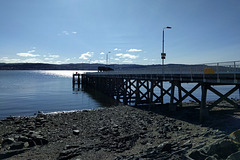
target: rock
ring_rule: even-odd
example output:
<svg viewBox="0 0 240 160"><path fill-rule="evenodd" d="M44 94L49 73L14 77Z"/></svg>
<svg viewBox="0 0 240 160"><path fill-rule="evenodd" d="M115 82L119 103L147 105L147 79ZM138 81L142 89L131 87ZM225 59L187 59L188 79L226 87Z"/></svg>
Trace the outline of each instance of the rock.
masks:
<svg viewBox="0 0 240 160"><path fill-rule="evenodd" d="M214 139L218 139L226 137L226 135L224 134L220 134L212 137Z"/></svg>
<svg viewBox="0 0 240 160"><path fill-rule="evenodd" d="M75 135L79 135L80 133L80 131L78 130L73 130L73 134Z"/></svg>
<svg viewBox="0 0 240 160"><path fill-rule="evenodd" d="M240 158L240 151L236 152L227 157L227 159L225 160L239 160Z"/></svg>
<svg viewBox="0 0 240 160"><path fill-rule="evenodd" d="M22 142L15 142L17 143L13 143L10 147L10 150L15 150L24 148L24 143Z"/></svg>
<svg viewBox="0 0 240 160"><path fill-rule="evenodd" d="M25 136L22 136L22 135L18 137L18 141L27 142L29 141L29 138Z"/></svg>
<svg viewBox="0 0 240 160"><path fill-rule="evenodd" d="M9 158L15 155L20 154L30 149L19 149L21 150L16 150L4 152L5 153L0 153L0 159L4 159Z"/></svg>
<svg viewBox="0 0 240 160"><path fill-rule="evenodd" d="M190 153L188 155L189 157L195 160L195 159L198 160L204 160L209 156L205 154L201 151L199 150L194 150L190 151Z"/></svg>
<svg viewBox="0 0 240 160"><path fill-rule="evenodd" d="M158 148L157 146L158 150L163 151L171 152L171 147L172 147L171 143L167 142L165 142L163 143L159 145L158 144Z"/></svg>
<svg viewBox="0 0 240 160"><path fill-rule="evenodd" d="M25 142L24 145L25 149L26 148L30 146L28 142Z"/></svg>
<svg viewBox="0 0 240 160"><path fill-rule="evenodd" d="M216 160L218 159L213 156L210 156L205 159L206 160Z"/></svg>
<svg viewBox="0 0 240 160"><path fill-rule="evenodd" d="M77 125L74 124L72 127L73 130L77 130Z"/></svg>
<svg viewBox="0 0 240 160"><path fill-rule="evenodd" d="M239 129L236 131L232 132L229 136L232 140L238 143L240 143L240 129Z"/></svg>
<svg viewBox="0 0 240 160"><path fill-rule="evenodd" d="M12 138L8 138L3 140L1 145L2 145L3 148L7 146L8 145L12 144L16 141Z"/></svg>
<svg viewBox="0 0 240 160"><path fill-rule="evenodd" d="M46 139L41 135L40 136L40 132L31 131L28 136L29 138L29 140L35 141L33 142L37 145L44 145L48 144L48 140ZM29 145L32 146L32 144Z"/></svg>
<svg viewBox="0 0 240 160"><path fill-rule="evenodd" d="M186 148L191 148L192 146L191 140L189 140L185 142L181 147L185 148L188 147Z"/></svg>
<svg viewBox="0 0 240 160"><path fill-rule="evenodd" d="M235 143L228 139L223 139L216 141L213 143L204 147L202 148L204 149L202 149L204 153L211 156L211 155L218 154L220 158L227 158L228 156L229 155L233 153L238 151L238 147Z"/></svg>
<svg viewBox="0 0 240 160"><path fill-rule="evenodd" d="M19 126L16 130L16 132L18 132L19 133L24 131L24 128L20 127Z"/></svg>
<svg viewBox="0 0 240 160"><path fill-rule="evenodd" d="M199 149L205 146L206 144L207 143L204 143L200 144L194 147L193 149Z"/></svg>

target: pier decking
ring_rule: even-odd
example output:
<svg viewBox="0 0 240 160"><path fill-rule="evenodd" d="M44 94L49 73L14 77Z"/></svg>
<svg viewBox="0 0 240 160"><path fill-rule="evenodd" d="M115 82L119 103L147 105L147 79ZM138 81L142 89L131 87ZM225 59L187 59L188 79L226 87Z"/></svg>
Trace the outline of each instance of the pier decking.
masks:
<svg viewBox="0 0 240 160"><path fill-rule="evenodd" d="M237 108L239 105L228 97L239 89L240 93L240 62L225 62L226 66L219 63L215 65L200 65L164 66L160 66L143 69L139 69L119 71L100 72L81 74L83 88L84 87L90 87L98 90L126 105L153 104L164 104L169 103L169 110L174 111L177 107L181 107L184 100L189 97L199 104L200 108L200 119L203 120L208 116L208 111L224 100ZM207 91L210 91L220 97L215 102L210 105L206 105ZM212 87L215 85L228 85L233 88L224 94ZM200 99L194 96L192 93L201 87L201 97ZM184 83L194 83L193 87L189 90L185 89L182 84ZM169 96L171 100L168 102L164 102L164 97ZM168 87L164 86L164 82L169 82ZM176 94L176 87L178 92Z"/></svg>

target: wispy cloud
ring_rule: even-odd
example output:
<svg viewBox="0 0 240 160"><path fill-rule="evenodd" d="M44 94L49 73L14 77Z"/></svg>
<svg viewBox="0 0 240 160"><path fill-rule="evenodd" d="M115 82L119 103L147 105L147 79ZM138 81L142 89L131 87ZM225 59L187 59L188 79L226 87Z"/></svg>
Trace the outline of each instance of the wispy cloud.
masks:
<svg viewBox="0 0 240 160"><path fill-rule="evenodd" d="M50 58L59 58L61 56L57 55L49 55Z"/></svg>
<svg viewBox="0 0 240 160"><path fill-rule="evenodd" d="M100 55L104 55L106 53L102 52L101 51Z"/></svg>
<svg viewBox="0 0 240 160"><path fill-rule="evenodd" d="M117 48L115 48L114 51L121 51L121 49Z"/></svg>
<svg viewBox="0 0 240 160"><path fill-rule="evenodd" d="M66 61L64 62L68 62L72 59L68 58L64 60Z"/></svg>
<svg viewBox="0 0 240 160"><path fill-rule="evenodd" d="M36 58L29 58L22 61L24 63L43 63L45 62L41 60Z"/></svg>
<svg viewBox="0 0 240 160"><path fill-rule="evenodd" d="M138 56L129 54L125 54L119 53L115 55L122 58L136 59Z"/></svg>
<svg viewBox="0 0 240 160"><path fill-rule="evenodd" d="M118 54L115 55L117 56L122 56L123 54L122 53L118 53Z"/></svg>
<svg viewBox="0 0 240 160"><path fill-rule="evenodd" d="M140 49L130 49L125 51L129 52L139 52L143 50Z"/></svg>
<svg viewBox="0 0 240 160"><path fill-rule="evenodd" d="M8 57L1 57L0 60L0 62L5 63L19 63L22 61L19 59L12 59Z"/></svg>
<svg viewBox="0 0 240 160"><path fill-rule="evenodd" d="M31 54L35 52L35 50L31 50L29 51L28 51L24 53L17 53L16 55L23 57L37 57L41 55L36 54Z"/></svg>
<svg viewBox="0 0 240 160"><path fill-rule="evenodd" d="M62 34L67 35L69 35L69 32L67 31L62 31Z"/></svg>
<svg viewBox="0 0 240 160"><path fill-rule="evenodd" d="M94 60L92 61L90 62L92 63L105 63L105 60Z"/></svg>
<svg viewBox="0 0 240 160"><path fill-rule="evenodd" d="M139 56L128 54L123 54L122 57L125 58L135 59Z"/></svg>
<svg viewBox="0 0 240 160"><path fill-rule="evenodd" d="M69 31L65 30L58 34L59 36L63 35L68 36L72 34L75 35L78 33L75 31Z"/></svg>
<svg viewBox="0 0 240 160"><path fill-rule="evenodd" d="M90 58L91 56L92 58L92 52L88 52L81 54L82 55L78 58L80 59L82 59L86 60Z"/></svg>
<svg viewBox="0 0 240 160"><path fill-rule="evenodd" d="M133 63L133 61L131 60L126 59L122 62L125 63Z"/></svg>

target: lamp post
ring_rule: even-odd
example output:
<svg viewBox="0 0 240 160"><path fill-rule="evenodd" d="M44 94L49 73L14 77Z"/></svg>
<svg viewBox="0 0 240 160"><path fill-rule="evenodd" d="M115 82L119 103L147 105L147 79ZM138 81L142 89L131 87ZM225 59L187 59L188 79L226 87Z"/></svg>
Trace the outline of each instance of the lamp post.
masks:
<svg viewBox="0 0 240 160"><path fill-rule="evenodd" d="M108 54L112 53L109 51L106 55L106 65L108 65L109 61L109 55Z"/></svg>
<svg viewBox="0 0 240 160"><path fill-rule="evenodd" d="M162 58L162 65L164 65L164 59L166 59L166 53L164 53L164 29L170 29L173 27L166 26L168 27L164 27L163 30L163 34L162 47L161 60Z"/></svg>

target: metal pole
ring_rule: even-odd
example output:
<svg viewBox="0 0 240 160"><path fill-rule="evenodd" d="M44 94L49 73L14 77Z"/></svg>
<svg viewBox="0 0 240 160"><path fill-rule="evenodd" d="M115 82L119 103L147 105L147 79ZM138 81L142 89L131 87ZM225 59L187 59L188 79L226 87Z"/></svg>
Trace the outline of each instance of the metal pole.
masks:
<svg viewBox="0 0 240 160"><path fill-rule="evenodd" d="M106 66L108 63L108 52L106 55Z"/></svg>
<svg viewBox="0 0 240 160"><path fill-rule="evenodd" d="M164 52L164 27L163 30L163 34L162 47L162 52L161 56L162 60L162 74L164 74L164 60L162 56L162 55Z"/></svg>
<svg viewBox="0 0 240 160"><path fill-rule="evenodd" d="M162 53L164 53L164 28L163 30L163 34L162 47Z"/></svg>

